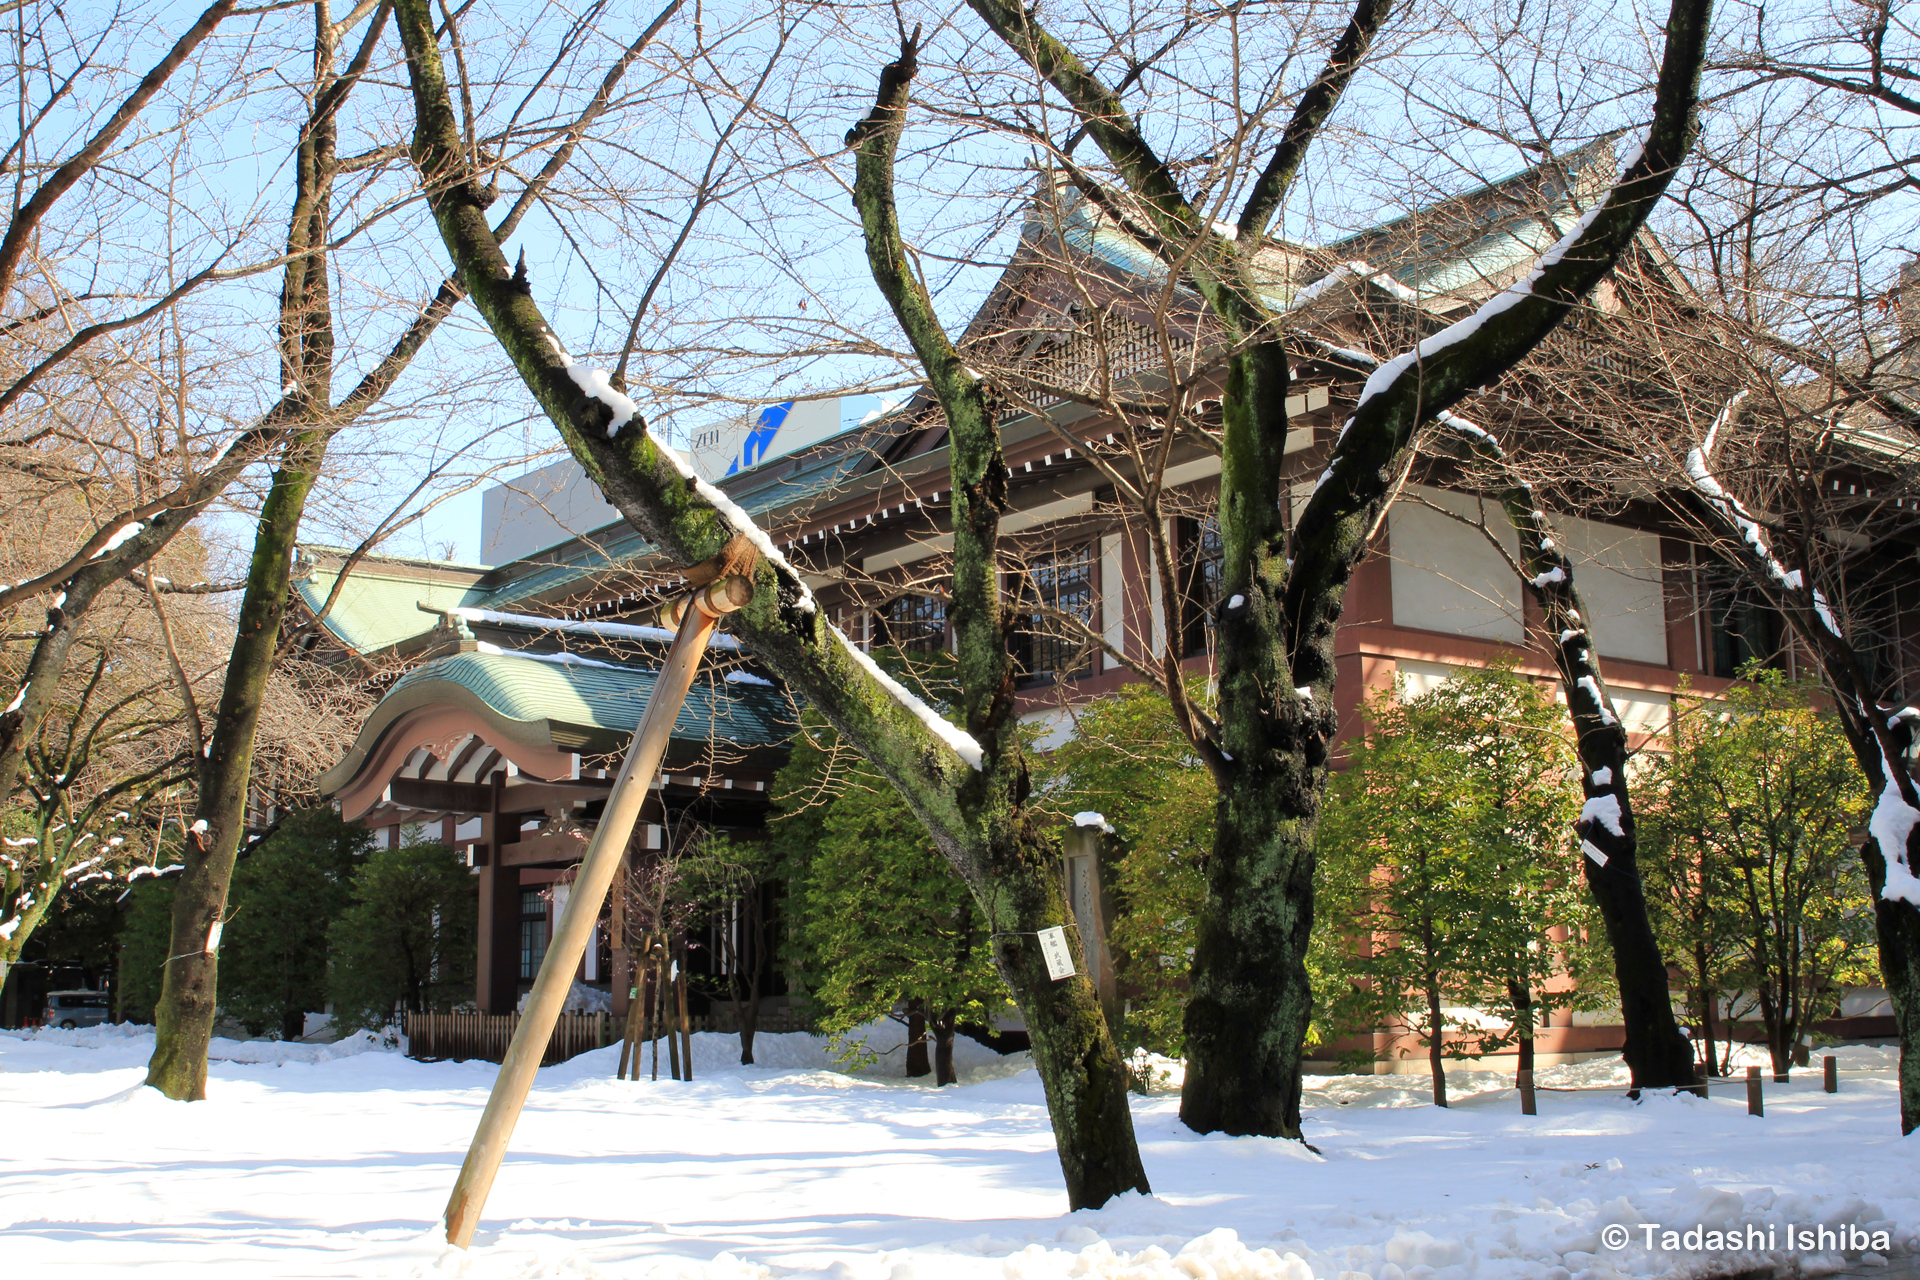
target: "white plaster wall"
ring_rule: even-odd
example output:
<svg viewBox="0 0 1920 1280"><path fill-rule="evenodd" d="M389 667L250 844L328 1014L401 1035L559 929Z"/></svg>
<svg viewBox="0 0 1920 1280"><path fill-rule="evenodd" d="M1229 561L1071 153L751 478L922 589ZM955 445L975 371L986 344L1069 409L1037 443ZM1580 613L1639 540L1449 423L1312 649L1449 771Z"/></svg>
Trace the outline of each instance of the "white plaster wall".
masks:
<svg viewBox="0 0 1920 1280"><path fill-rule="evenodd" d="M1100 543L1100 602L1102 635L1107 644L1118 650L1125 651L1124 623L1125 585L1122 562L1122 537L1116 533L1102 536ZM1102 670L1117 669L1121 664L1111 654L1102 652Z"/></svg>
<svg viewBox="0 0 1920 1280"><path fill-rule="evenodd" d="M1420 499L1459 515L1480 519L1481 501L1470 496L1411 485L1389 511L1393 621L1397 625L1516 643L1523 639L1520 583L1483 533L1411 499ZM1517 541L1498 506L1489 501L1485 508L1487 525L1499 535L1501 544L1517 557Z"/></svg>
<svg viewBox="0 0 1920 1280"><path fill-rule="evenodd" d="M1049 707L1026 712L1019 717L1022 724L1040 726L1041 735L1034 748L1041 752L1051 751L1071 740L1077 735L1077 727L1072 711L1064 707Z"/></svg>
<svg viewBox="0 0 1920 1280"><path fill-rule="evenodd" d="M1458 674L1458 669L1447 665L1416 660L1403 659L1396 662L1396 675L1406 698L1411 699L1422 697L1441 684Z"/></svg>
<svg viewBox="0 0 1920 1280"><path fill-rule="evenodd" d="M1602 662L1609 657L1666 665L1668 660L1663 579L1658 535L1569 516L1555 516L1553 521L1575 566L1575 581L1589 613L1588 621Z"/></svg>

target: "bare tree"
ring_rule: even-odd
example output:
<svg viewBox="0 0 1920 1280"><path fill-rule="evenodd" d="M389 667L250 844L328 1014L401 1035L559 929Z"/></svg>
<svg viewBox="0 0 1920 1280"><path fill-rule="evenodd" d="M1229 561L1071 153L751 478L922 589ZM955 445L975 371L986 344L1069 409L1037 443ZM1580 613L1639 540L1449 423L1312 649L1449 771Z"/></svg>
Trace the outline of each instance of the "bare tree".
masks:
<svg viewBox="0 0 1920 1280"><path fill-rule="evenodd" d="M147 1080L172 1098L192 1100L205 1095L206 1053L215 1014L217 949L210 940L222 916L254 775L253 746L274 666L280 655L296 539L309 497L320 478L331 440L383 395L466 291L458 277L447 277L388 354L340 404L334 404L334 312L329 293L328 252L334 230L330 204L336 184L347 170L336 151L339 109L367 70L392 8L375 8L357 50L344 68L336 68L339 34L322 4L317 8L312 106L296 152L299 177L289 220L286 281L281 294L280 345L288 417L286 441L260 514L226 680L199 774L195 818L189 829L184 870L174 895L171 958L156 1011L157 1041ZM564 133L554 156L529 182L492 235L509 236L564 163L571 135ZM638 44L617 60L573 127L584 128L606 109L608 95L639 50Z"/></svg>

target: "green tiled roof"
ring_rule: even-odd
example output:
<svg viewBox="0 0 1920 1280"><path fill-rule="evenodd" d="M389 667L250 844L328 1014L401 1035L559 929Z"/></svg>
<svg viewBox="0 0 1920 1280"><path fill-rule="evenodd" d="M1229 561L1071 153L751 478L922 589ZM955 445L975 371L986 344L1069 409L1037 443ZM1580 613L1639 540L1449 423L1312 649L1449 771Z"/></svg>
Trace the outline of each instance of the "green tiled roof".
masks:
<svg viewBox="0 0 1920 1280"><path fill-rule="evenodd" d="M594 575L649 556L656 548L638 533L624 526L611 525L600 531L594 547L582 550L565 561L536 566L502 581L488 593L481 607L510 611L519 603L589 579ZM789 461L784 456L730 478L724 488L755 521L768 512L826 491L843 481L865 454L837 454L776 480L755 482L754 471ZM858 427L841 434L851 435Z"/></svg>
<svg viewBox="0 0 1920 1280"><path fill-rule="evenodd" d="M368 558L355 569L322 624L355 652L364 653L381 650L430 630L439 620L415 607L421 601L442 609L463 605L478 606L489 594L477 586L479 567L446 566L446 571L405 573L387 568L387 562ZM317 567L293 585L307 609L317 612L323 606L338 576L336 566Z"/></svg>
<svg viewBox="0 0 1920 1280"><path fill-rule="evenodd" d="M1391 274L1401 283L1426 295L1461 295L1483 290L1492 285L1503 286L1516 270L1533 262L1576 221L1570 210L1554 220L1552 229L1540 219L1531 218L1503 225L1451 257L1435 261L1416 261L1396 268Z"/></svg>
<svg viewBox="0 0 1920 1280"><path fill-rule="evenodd" d="M636 727L655 686L656 671L601 662L559 662L551 655L465 651L419 665L395 682L369 717L344 759L318 781L323 792L332 793L349 784L392 724L407 712L423 706L464 705L491 722L503 737L534 746L554 746L571 752L602 753L622 750ZM708 742L728 742L745 751L782 746L794 729L789 701L775 688L761 684L727 682L718 672L702 673L691 689L675 722L671 740L684 749L669 748L669 759L702 756Z"/></svg>
<svg viewBox="0 0 1920 1280"><path fill-rule="evenodd" d="M460 606L512 612L524 603L647 557L656 549L647 539L622 523L594 531L599 536L564 560L517 565L495 570L474 566L368 557L359 564L323 625L347 646L359 653L378 651L429 632L440 620L416 607L422 601L440 610ZM841 484L868 455L860 452L832 453L781 478L755 480L755 471L767 471L789 459L782 457L730 479L725 487L754 518ZM315 568L293 585L308 609L319 610L337 577L337 564Z"/></svg>
<svg viewBox="0 0 1920 1280"><path fill-rule="evenodd" d="M417 666L393 685L382 704L428 684L453 685L469 690L503 719L526 723L543 721L624 738L635 730L654 686L656 671L601 662L557 662L554 655L530 656L518 653L463 652ZM748 746L779 744L789 735L786 701L773 687L727 683L716 674L697 679L676 721L673 737L702 742L717 738Z"/></svg>

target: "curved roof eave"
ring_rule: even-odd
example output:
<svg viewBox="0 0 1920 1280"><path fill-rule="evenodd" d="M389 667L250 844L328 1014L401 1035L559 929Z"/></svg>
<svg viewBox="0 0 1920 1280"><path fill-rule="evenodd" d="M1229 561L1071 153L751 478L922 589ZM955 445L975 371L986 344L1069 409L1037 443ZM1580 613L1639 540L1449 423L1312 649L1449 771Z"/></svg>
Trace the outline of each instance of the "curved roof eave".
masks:
<svg viewBox="0 0 1920 1280"><path fill-rule="evenodd" d="M431 707L456 707L475 716L504 742L538 752L612 752L628 742L652 693L655 672L596 661L555 662L554 655L465 651L426 663L403 676L374 708L342 761L317 779L322 794L334 795L354 783L391 728L412 712ZM725 739L746 750L779 746L787 738L784 698L770 687L714 681L696 684L675 719L672 741L701 746L715 739Z"/></svg>
<svg viewBox="0 0 1920 1280"><path fill-rule="evenodd" d="M537 750L554 749L553 723L545 719L526 721L502 715L476 692L452 681L424 681L410 689L397 691L382 699L364 723L352 746L337 764L316 778L317 789L321 795L333 796L354 784L366 762L374 756L389 730L409 713L424 708L451 704L481 720L502 742Z"/></svg>

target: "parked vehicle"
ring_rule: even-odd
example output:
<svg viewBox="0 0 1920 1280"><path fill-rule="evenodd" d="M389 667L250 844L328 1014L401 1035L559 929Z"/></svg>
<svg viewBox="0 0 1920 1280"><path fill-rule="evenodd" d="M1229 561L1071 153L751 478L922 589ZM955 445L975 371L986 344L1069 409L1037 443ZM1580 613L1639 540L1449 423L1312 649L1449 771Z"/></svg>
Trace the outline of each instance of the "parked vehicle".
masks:
<svg viewBox="0 0 1920 1280"><path fill-rule="evenodd" d="M109 996L103 992L83 990L49 992L42 1020L42 1026L69 1029L99 1025L110 1020Z"/></svg>

